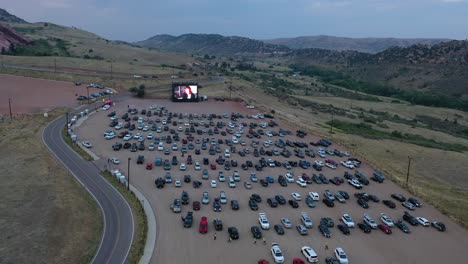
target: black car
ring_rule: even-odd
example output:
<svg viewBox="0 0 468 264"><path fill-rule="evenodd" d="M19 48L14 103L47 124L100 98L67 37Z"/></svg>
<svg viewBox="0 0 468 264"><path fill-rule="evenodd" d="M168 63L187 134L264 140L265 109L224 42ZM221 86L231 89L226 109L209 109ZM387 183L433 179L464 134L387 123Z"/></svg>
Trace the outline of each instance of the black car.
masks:
<svg viewBox="0 0 468 264"><path fill-rule="evenodd" d="M385 179L385 177L381 172L377 171L376 170L371 178L371 179L379 183L383 183Z"/></svg>
<svg viewBox="0 0 468 264"><path fill-rule="evenodd" d="M213 204L213 210L216 212L221 212L221 204L219 198L215 198Z"/></svg>
<svg viewBox="0 0 468 264"><path fill-rule="evenodd" d="M334 257L326 257L325 262L327 264L340 264L340 261Z"/></svg>
<svg viewBox="0 0 468 264"><path fill-rule="evenodd" d="M231 206L232 210L239 210L240 205L238 204L240 203L236 200L231 200Z"/></svg>
<svg viewBox="0 0 468 264"><path fill-rule="evenodd" d="M124 150L125 149L129 149L131 147L131 143L127 142L123 145Z"/></svg>
<svg viewBox="0 0 468 264"><path fill-rule="evenodd" d="M278 183L283 187L287 187L287 185L288 185L286 180L284 176L282 175L281 174L278 178Z"/></svg>
<svg viewBox="0 0 468 264"><path fill-rule="evenodd" d="M380 200L376 195L369 195L369 199L374 202L378 203Z"/></svg>
<svg viewBox="0 0 468 264"><path fill-rule="evenodd" d="M359 198L357 201L357 202L362 208L366 209L370 208L369 207L368 203L362 198Z"/></svg>
<svg viewBox="0 0 468 264"><path fill-rule="evenodd" d="M343 224L338 224L337 227L343 234L348 235L350 234L350 229L348 228L349 227Z"/></svg>
<svg viewBox="0 0 468 264"><path fill-rule="evenodd" d="M155 184L158 189L159 189L163 188L165 184L165 180L164 179L160 177L161 178L157 178L155 181Z"/></svg>
<svg viewBox="0 0 468 264"><path fill-rule="evenodd" d="M444 223L437 221L433 221L435 222L431 222L431 226L435 228L439 231L443 232L446 231L446 227Z"/></svg>
<svg viewBox="0 0 468 264"><path fill-rule="evenodd" d="M139 150L145 150L145 144L142 142L140 142L139 146Z"/></svg>
<svg viewBox="0 0 468 264"><path fill-rule="evenodd" d="M229 227L228 230L229 235L231 239L235 240L239 239L239 233L236 227Z"/></svg>
<svg viewBox="0 0 468 264"><path fill-rule="evenodd" d="M186 204L185 205L189 204L189 200L190 201L188 193L185 191L183 191L181 197L182 204Z"/></svg>
<svg viewBox="0 0 468 264"><path fill-rule="evenodd" d="M322 233L324 237L329 238L331 237L331 231L330 233L329 229L326 224L320 224L319 227L320 232Z"/></svg>
<svg viewBox="0 0 468 264"><path fill-rule="evenodd" d="M324 204L328 207L334 207L334 202L332 200L325 198L322 200Z"/></svg>
<svg viewBox="0 0 468 264"><path fill-rule="evenodd" d="M138 148L137 147L136 143L132 143L132 144L130 148L131 153L132 152L136 152Z"/></svg>
<svg viewBox="0 0 468 264"><path fill-rule="evenodd" d="M335 225L336 224L332 221L334 220L329 217L324 217L320 219L320 224L322 225L326 225L328 227L334 227Z"/></svg>
<svg viewBox="0 0 468 264"><path fill-rule="evenodd" d="M269 183L264 179L260 179L259 183L260 181L260 184L264 187L268 187Z"/></svg>
<svg viewBox="0 0 468 264"><path fill-rule="evenodd" d="M202 182L198 181L193 181L193 188L197 188L196 189L200 187L202 184Z"/></svg>
<svg viewBox="0 0 468 264"><path fill-rule="evenodd" d="M343 197L344 199L348 200L350 198L349 194L345 191L338 191Z"/></svg>
<svg viewBox="0 0 468 264"><path fill-rule="evenodd" d="M281 205L287 204L286 203L286 198L285 200L284 196L280 195L276 195L275 198L276 201Z"/></svg>
<svg viewBox="0 0 468 264"><path fill-rule="evenodd" d="M382 202L387 206L390 208L392 208L392 209L396 207L396 205L393 201L389 200L383 200Z"/></svg>
<svg viewBox="0 0 468 264"><path fill-rule="evenodd" d="M262 200L260 196L260 195L254 193L254 194L251 195L250 200L255 200L255 202L260 203L262 202Z"/></svg>
<svg viewBox="0 0 468 264"><path fill-rule="evenodd" d="M282 225L276 224L275 226L274 224L274 228L278 235L283 235L285 233L284 229Z"/></svg>
<svg viewBox="0 0 468 264"><path fill-rule="evenodd" d="M291 199L291 200L288 201L288 203L292 206L290 207L297 208L299 207L299 205L296 200Z"/></svg>
<svg viewBox="0 0 468 264"><path fill-rule="evenodd" d="M257 203L254 199L250 199L249 202L249 206L251 210L256 211L258 210L258 207Z"/></svg>
<svg viewBox="0 0 468 264"><path fill-rule="evenodd" d="M252 226L251 228L252 236L256 239L260 239L262 238L262 234L260 228L257 226Z"/></svg>
<svg viewBox="0 0 468 264"><path fill-rule="evenodd" d="M112 147L114 151L117 151L121 149L122 148L122 144L120 143L115 143Z"/></svg>
<svg viewBox="0 0 468 264"><path fill-rule="evenodd" d="M421 207L422 205L420 201L415 198L412 197L408 199L408 202L412 203L413 205L417 207Z"/></svg>
<svg viewBox="0 0 468 264"><path fill-rule="evenodd" d="M403 220L407 221L409 223L414 226L420 225L419 224L416 218L410 214L406 211L405 211L403 216Z"/></svg>
<svg viewBox="0 0 468 264"><path fill-rule="evenodd" d="M370 233L371 231L371 227L367 224L364 222L360 222L362 223L358 223L358 227L365 233Z"/></svg>
<svg viewBox="0 0 468 264"><path fill-rule="evenodd" d="M269 198L268 197L267 202L270 206L270 207L275 208L278 206L278 202L273 198Z"/></svg>
<svg viewBox="0 0 468 264"><path fill-rule="evenodd" d="M403 195L399 194L392 194L391 197L399 201L400 202L405 202L406 200L406 199Z"/></svg>
<svg viewBox="0 0 468 264"><path fill-rule="evenodd" d="M403 221L404 220L399 219L393 224L396 226L405 233L409 233L411 232L409 228Z"/></svg>
<svg viewBox="0 0 468 264"><path fill-rule="evenodd" d="M137 158L137 164L143 164L144 162L144 156L143 155L139 155Z"/></svg>
<svg viewBox="0 0 468 264"><path fill-rule="evenodd" d="M223 228L223 224L221 220L219 219L214 219L213 222L214 227L216 231L221 231Z"/></svg>
<svg viewBox="0 0 468 264"><path fill-rule="evenodd" d="M189 175L184 175L184 182L186 183L190 183L191 181L191 176Z"/></svg>

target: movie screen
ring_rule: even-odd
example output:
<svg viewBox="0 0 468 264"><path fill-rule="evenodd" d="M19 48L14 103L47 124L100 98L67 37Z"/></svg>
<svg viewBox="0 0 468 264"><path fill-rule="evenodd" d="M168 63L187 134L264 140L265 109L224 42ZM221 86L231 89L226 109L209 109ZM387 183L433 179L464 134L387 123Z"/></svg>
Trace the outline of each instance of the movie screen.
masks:
<svg viewBox="0 0 468 264"><path fill-rule="evenodd" d="M198 89L197 85L176 85L174 86L173 87L173 100L176 101L198 101Z"/></svg>

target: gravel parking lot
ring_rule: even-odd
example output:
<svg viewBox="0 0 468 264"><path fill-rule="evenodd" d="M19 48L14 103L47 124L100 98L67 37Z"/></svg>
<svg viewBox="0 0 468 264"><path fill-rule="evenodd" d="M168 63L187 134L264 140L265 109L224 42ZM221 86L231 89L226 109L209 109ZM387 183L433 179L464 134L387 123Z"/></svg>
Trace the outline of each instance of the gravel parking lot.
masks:
<svg viewBox="0 0 468 264"><path fill-rule="evenodd" d="M346 182L338 187L333 184L313 184L303 187L291 182L287 187L281 187L277 181L278 175L284 175L288 171L284 166L271 168L267 167L256 173L260 180L269 175L274 176L275 182L264 188L258 183L253 183L250 191L242 186L255 168L244 170L239 166L249 160L256 164L261 157L254 157L250 139L246 137L249 128L245 128L242 137L246 142L246 147L235 144L238 151L248 147L251 153L242 158L237 152L230 157L238 161L239 167L226 171L218 164L216 170L212 170L201 161L207 156L212 164L221 153L209 155L208 150L202 150L199 156L191 149L182 158L180 149L182 141L177 142L179 150L165 156L162 150L148 151L149 140L145 140L146 150L131 153L129 148L113 152L112 145L116 142L125 142L118 138L104 140L103 132L110 129L108 113L115 110L120 117L130 108L147 109L154 104L165 106L169 111L178 113L217 114L236 112L252 115L257 114L256 109L247 109L239 103L210 101L201 103L173 103L163 100L146 100L128 99L105 111L101 110L93 115L80 127L75 130L80 140L89 140L93 145L92 151L101 158L101 162L113 157L119 158L122 164L109 166L120 169L127 176L127 158L131 157L131 183L146 196L154 210L157 223L157 242L151 263L254 263L262 257L273 263L269 245L274 242L279 243L286 259L285 263L291 263L294 257L303 257L299 250L303 246L311 246L317 253L322 264L326 256L332 256L334 247L342 247L346 252L351 263L441 263L446 261L463 262L468 236L467 232L431 206L424 203L422 207L411 213L415 216L422 216L431 221L443 221L447 227L447 232L439 232L432 227L410 226L411 234L405 234L395 226L390 236L377 229L368 234L355 227L348 236L343 234L336 227L343 212L349 213L355 222L362 222L364 213L368 213L380 224L379 214L384 212L394 220L401 219L405 208L389 196L393 193L400 193L407 197L412 196L388 180L381 184L372 181L361 190L357 190ZM183 183L180 189L169 183L162 189L156 189L154 180L167 174L162 167L155 167L151 170L146 170L144 165L136 165L137 155L144 155L146 162L154 163L156 156L171 160L175 154L180 162L185 162L188 155L201 162L201 170L196 172L193 165L188 165L187 171L180 171L178 166L171 166L172 179L183 179L183 175L191 175L192 180L202 181L202 186L196 190L191 183ZM338 190L347 191L351 197L343 204L336 202L333 208L326 207L321 201L316 202L316 208L309 208L303 200L309 191L319 192L321 200L326 188L334 193ZM217 188L211 188L208 180L201 180L202 171L207 167L210 179L217 179L218 171L222 170L227 177L235 170L239 171L241 179L236 188L229 188L227 181L223 183L218 182ZM295 135L296 129L285 124L279 126L263 128L264 131L290 130L293 134L282 137L262 135L259 141L270 140L274 142L278 139L305 142L316 142L320 139L310 134L301 139ZM397 203L396 209L390 209L382 203L369 202L370 209L364 209L358 205L353 195L356 191L377 195L381 200L390 199ZM194 211L194 221L192 228L184 228L181 219L188 211L192 211L191 203L194 199L200 201L204 191L208 191L211 201L209 205L202 205L200 211ZM267 198L273 198L277 193L291 200L291 192L299 192L303 198L299 203L299 208L294 209L287 204L272 208L266 203ZM266 245L259 241L255 244L249 228L254 225L259 226L258 212L266 212L270 223L270 230L262 230ZM340 165L334 170L326 167L319 173L311 167L305 170L298 166L291 169L296 177L304 172L308 175L323 173L329 178L336 176L343 177L344 171L355 172ZM306 236L300 236L294 227L299 224L301 212L307 212L315 225ZM191 200L189 205L183 205L181 214L173 213L169 207L173 200L180 197L183 190L188 192ZM324 238L318 229L321 217L330 217L335 221L335 227L331 228L332 238ZM287 217L292 221L293 229L287 229L284 235L277 235L272 226L280 223L280 217ZM220 191L226 191L228 204L222 206L222 212L214 212L212 204L214 198L219 196ZM262 198L258 211L252 211L247 204L252 193L258 193ZM210 225L208 234L200 234L197 229L202 216L206 216ZM227 229L231 226L238 227L240 238L229 243ZM292 147L287 147L292 153L292 157L275 156L269 157L282 163L286 160L298 161ZM212 223L213 218L219 218L223 221L224 229L215 233ZM231 139L232 135L195 135L195 139L210 138ZM362 164L358 170L370 178L374 170L366 164ZM234 212L229 205L231 198L240 201L240 210ZM151 132L156 138L170 132L159 133L135 129L133 135L139 132L145 135ZM241 118L236 122L267 122L271 119L255 119ZM325 160L317 156L313 158L305 156L304 161ZM349 157L327 157L339 162ZM217 119L213 122L222 121L228 124L231 120L227 118ZM333 143L329 148L345 150ZM170 124L169 128L185 127L183 123L176 126ZM178 133L181 139L187 138L183 131ZM221 148L223 153L227 145L222 143ZM316 154L317 147L309 145ZM118 133L127 129L114 130ZM219 131L227 131L225 126ZM166 149L172 145L165 143ZM188 116L181 119L189 121ZM274 145L264 150L273 149ZM327 243L330 249L325 249Z"/></svg>

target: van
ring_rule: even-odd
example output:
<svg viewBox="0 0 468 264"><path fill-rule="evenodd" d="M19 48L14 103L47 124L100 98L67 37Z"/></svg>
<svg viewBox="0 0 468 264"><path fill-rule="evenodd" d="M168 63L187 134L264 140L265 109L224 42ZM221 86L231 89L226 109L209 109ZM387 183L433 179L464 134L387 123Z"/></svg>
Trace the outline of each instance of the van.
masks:
<svg viewBox="0 0 468 264"><path fill-rule="evenodd" d="M307 260L309 262L313 263L317 263L318 261L318 257L315 251L310 247L305 246L301 248L301 251L304 256Z"/></svg>

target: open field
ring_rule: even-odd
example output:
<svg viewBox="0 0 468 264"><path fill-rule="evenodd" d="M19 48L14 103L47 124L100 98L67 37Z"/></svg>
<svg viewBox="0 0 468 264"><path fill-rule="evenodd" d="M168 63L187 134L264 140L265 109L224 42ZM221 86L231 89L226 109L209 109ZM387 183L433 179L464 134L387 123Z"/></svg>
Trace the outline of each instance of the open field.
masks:
<svg viewBox="0 0 468 264"><path fill-rule="evenodd" d="M91 197L72 176L67 174L61 165L53 158L42 143L41 138L42 128L51 120L65 111L53 111L47 120L39 114L24 117L15 120L0 123L0 170L2 201L0 208L2 215L0 219L0 263L88 263L93 257L101 238L102 230L102 222L100 213L95 202Z"/></svg>
<svg viewBox="0 0 468 264"><path fill-rule="evenodd" d="M9 112L8 99L11 98L11 102L13 114L24 113L40 113L47 112L58 107L73 107L78 106L77 95L86 95L87 91L86 86L75 86L72 82L67 82L20 77L11 75L0 74L0 94L2 94L2 101L0 105L0 114L7 115ZM89 88L89 94L103 91L102 90L94 88Z"/></svg>
<svg viewBox="0 0 468 264"><path fill-rule="evenodd" d="M178 151L168 156L163 155L160 151L140 151L134 154L128 150L113 151L110 146L121 139L104 140L101 133L109 129L107 111L101 111L91 117L75 131L82 140L90 140L93 144L93 151L102 158L118 157L123 163L111 166L119 168L127 175L127 157L131 157L131 181L149 200L155 212L158 237L152 263L211 263L215 262L232 263L251 263L261 258L271 259L269 248L270 243L279 242L288 262L294 257L300 256L299 247L305 245L313 246L322 261L334 247L341 246L346 250L352 262L361 263L437 263L447 260L464 259L464 244L468 242L467 231L436 210L423 199L424 206L416 211L413 215L422 215L431 220L442 220L448 225L447 233L439 233L432 228L412 227L412 234L407 235L395 229L393 234L388 236L375 229L370 235L364 234L359 230L352 230L350 236L344 236L336 228L332 228L332 239L324 239L316 228L321 217L331 217L337 224L339 216L342 212L349 212L356 222L362 220L362 214L366 212L377 218L379 212L385 212L394 219L400 218L404 210L400 205L393 211L381 204L370 203L371 209L365 210L358 206L353 197L345 204L336 204L334 208L325 207L322 202L318 202L316 208L308 208L301 200L299 209L293 209L288 205L272 208L265 203L265 199L279 193L290 199L290 192L296 191L305 196L308 191L317 191L322 195L325 189L346 191L352 195L356 191L347 184L338 187L333 185L314 185L303 188L294 183L284 188L275 183L266 188L255 182L252 190L246 190L242 185L250 173L239 168L232 168L240 172L241 180L234 189L227 187L227 183L219 183L217 188L209 188L208 181L201 180L201 171L195 171L193 165L189 165L187 171L183 172L176 165L171 168L172 179L181 179L183 174L190 174L193 180L199 180L203 182L200 189L194 189L191 185L184 182L181 189L168 184L164 189L156 189L154 185L155 178L164 176L165 172L159 166L151 170L145 170L145 166L136 164L136 155L145 155L146 161L153 162L156 157L169 158L176 154L180 162L185 160ZM179 214L172 213L168 207L174 198L179 198L182 190L188 191L192 200L200 200L202 191L208 191L211 199L217 196L221 190L226 191L228 199L238 199L242 208L238 211L232 211L229 205L223 206L223 213L214 213L210 205L202 205L202 209L194 214L194 223L191 229L183 228ZM258 109L248 110L233 102L181 103L171 103L165 100L129 99L118 103L114 109L121 116L127 109L127 105L141 109L155 103L163 105L180 113L213 113L232 112L257 113ZM308 212L314 223L313 229L309 231L309 236L301 237L295 229L287 230L284 236L277 235L274 230L262 231L268 245L264 245L259 241L255 246L249 229L253 225L258 225L258 212L266 212L270 220L270 225L279 224L279 217L289 217L295 225L299 223L299 214L303 211ZM411 194L389 181L382 184L372 182L364 191L378 195L381 199L388 198L391 193L401 193L407 197ZM248 197L251 193L259 193L263 199L259 211L255 212L247 207ZM199 234L197 229L201 215L207 216L210 223L208 236ZM257 174L261 180L267 175L277 176L285 173L285 167L279 168L266 168ZM237 226L240 232L240 239L229 244L226 230L227 226ZM216 241L211 220L216 217L222 218L225 229L218 232ZM340 166L337 170L324 169L323 173L329 177L343 174L344 168ZM199 157L189 150L194 160L201 160L206 155L212 162L219 154L211 156L204 150ZM248 159L253 160L258 159L249 154L244 158L232 153L234 159L241 163ZM372 170L366 163L359 170L369 176ZM218 166L216 171L209 170L210 179L215 179L219 170L224 170ZM307 142L319 139L315 134L299 140ZM295 131L295 128L282 121L281 127ZM184 248L184 254L173 254L175 248ZM296 176L306 171L299 168L293 168ZM182 216L191 209L187 206L183 206ZM328 252L324 249L325 241L331 247ZM146 135L149 131L134 130ZM284 139L299 139L292 135ZM425 254L436 250L439 254ZM258 121L254 119L244 119L248 122ZM231 175L231 171L224 171L227 176ZM310 175L313 171L309 168L306 172ZM236 258L225 258L233 254ZM195 138L207 137L203 136L195 135ZM285 158L273 157L281 161ZM298 160L295 156L289 160ZM157 138L161 134L154 133ZM332 146L341 149L339 145ZM202 165L202 170L208 166ZM442 243L444 249L439 248Z"/></svg>

